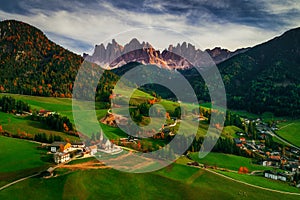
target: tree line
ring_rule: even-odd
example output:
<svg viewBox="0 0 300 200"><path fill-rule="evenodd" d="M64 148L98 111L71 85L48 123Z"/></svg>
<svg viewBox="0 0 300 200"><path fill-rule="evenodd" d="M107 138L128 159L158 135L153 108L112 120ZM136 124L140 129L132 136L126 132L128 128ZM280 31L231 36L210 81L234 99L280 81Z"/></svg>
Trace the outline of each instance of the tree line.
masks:
<svg viewBox="0 0 300 200"><path fill-rule="evenodd" d="M1 110L2 112L11 113L17 113L22 114L24 112L30 112L30 108L29 104L20 100L17 100L10 96L4 96L0 98L0 104Z"/></svg>

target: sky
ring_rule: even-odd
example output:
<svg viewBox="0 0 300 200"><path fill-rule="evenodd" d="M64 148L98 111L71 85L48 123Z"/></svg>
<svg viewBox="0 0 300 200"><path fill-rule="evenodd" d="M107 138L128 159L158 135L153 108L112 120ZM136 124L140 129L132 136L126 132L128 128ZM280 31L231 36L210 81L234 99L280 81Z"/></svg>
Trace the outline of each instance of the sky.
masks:
<svg viewBox="0 0 300 200"><path fill-rule="evenodd" d="M193 43L198 48L203 49L218 47L226 48L232 50L244 47L251 47L280 35L286 31L300 26L300 0L294 0L181 0L114 0L108 1L100 0L0 0L0 20L13 19L28 23L42 30L51 40L72 51L79 54L85 52L92 53L95 44L106 43L114 39L123 46L133 38L148 42L158 49L165 49L171 44L175 45L185 41Z"/></svg>

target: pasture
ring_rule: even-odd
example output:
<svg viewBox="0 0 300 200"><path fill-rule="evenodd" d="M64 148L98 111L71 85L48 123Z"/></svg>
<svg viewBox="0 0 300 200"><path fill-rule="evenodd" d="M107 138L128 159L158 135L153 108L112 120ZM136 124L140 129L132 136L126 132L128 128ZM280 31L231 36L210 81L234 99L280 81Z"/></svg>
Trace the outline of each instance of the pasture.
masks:
<svg viewBox="0 0 300 200"><path fill-rule="evenodd" d="M189 156L194 160L200 163L209 165L210 166L215 166L220 168L224 168L236 171L238 171L241 166L246 167L251 171L258 170L264 170L271 169L271 168L256 164L252 163L252 159L240 156L233 155L229 154L210 152L206 157L200 159L198 156L198 152L197 152L189 154L191 155Z"/></svg>
<svg viewBox="0 0 300 200"><path fill-rule="evenodd" d="M278 195L274 195L274 193L251 187L229 180L201 169L186 166L177 164L172 165L156 172L141 174L124 173L113 169L105 169L76 171L50 179L34 178L29 179L12 186L0 192L0 199L25 199L29 197L33 199L118 199L121 197L123 199L199 199L203 198L208 199L271 199L298 199L298 196L286 195L282 194ZM35 189L30 189L33 185Z"/></svg>
<svg viewBox="0 0 300 200"><path fill-rule="evenodd" d="M286 120L288 121L279 123L279 130L275 132L277 133L277 134L288 141L297 146L300 147L300 120Z"/></svg>
<svg viewBox="0 0 300 200"><path fill-rule="evenodd" d="M0 136L0 159L1 163L0 168L0 186L2 186L17 179L39 172L43 169L46 169L49 164L43 160L45 152L37 149L38 144L29 141L18 139Z"/></svg>

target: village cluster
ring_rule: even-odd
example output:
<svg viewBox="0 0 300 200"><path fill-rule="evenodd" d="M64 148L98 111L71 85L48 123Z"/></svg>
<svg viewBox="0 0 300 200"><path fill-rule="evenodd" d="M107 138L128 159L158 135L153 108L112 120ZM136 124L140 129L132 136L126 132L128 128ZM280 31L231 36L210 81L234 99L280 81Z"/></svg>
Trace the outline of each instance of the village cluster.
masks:
<svg viewBox="0 0 300 200"><path fill-rule="evenodd" d="M93 145L87 146L84 142L78 141L80 142L58 142L56 141L49 145L49 152L53 154L54 162L57 164L63 163L67 162L71 160L71 158L86 157L94 156L98 153L117 154L122 152L123 150L121 147L114 144L107 139L103 138L103 133L101 133L100 139L98 143Z"/></svg>
<svg viewBox="0 0 300 200"><path fill-rule="evenodd" d="M244 123L255 123L257 134L257 140L251 140L249 136L245 133L241 132L236 133L237 137L234 140L235 145L246 151L251 151L255 155L261 158L260 164L264 166L268 166L273 168L273 170L267 170L263 172L264 177L271 179L284 181L285 182L294 182L293 178L296 173L300 174L300 149L291 145L286 145L292 147L284 147L277 149L272 149L266 148L266 144L265 141L268 136L279 137L273 132L277 130L276 125L270 127L259 119L254 120L244 119ZM97 144L93 143L93 145L87 145L83 142L54 142L49 145L49 152L53 154L54 161L56 164L68 162L73 158L95 156L99 152L110 154L117 154L123 151L121 147L114 144L104 137L102 132L99 137ZM120 139L120 141L137 143L138 139L130 136L129 137ZM46 117L49 115L53 114L53 112L45 110L41 110L38 116ZM163 128L163 132L170 132L169 128L176 125L178 120L174 118L174 124L172 124ZM300 187L300 183L298 183L296 187Z"/></svg>
<svg viewBox="0 0 300 200"><path fill-rule="evenodd" d="M288 181L293 182L293 178L295 174L300 173L300 149L288 143L287 142L287 146L283 146L276 149L271 150L265 146L265 140L268 135L274 137L279 137L273 132L279 129L275 125L270 127L259 119L251 121L256 124L256 128L258 136L258 140L246 140L247 134L240 132L235 133L238 137L234 139L235 144L242 149L247 151L251 151L254 155L258 155L263 160L259 163L264 166L268 166L273 168L273 170L264 170L264 177L275 180L280 180L286 182ZM245 119L245 123L249 123L250 119ZM300 182L295 186L300 187ZM286 147L290 145L292 147Z"/></svg>

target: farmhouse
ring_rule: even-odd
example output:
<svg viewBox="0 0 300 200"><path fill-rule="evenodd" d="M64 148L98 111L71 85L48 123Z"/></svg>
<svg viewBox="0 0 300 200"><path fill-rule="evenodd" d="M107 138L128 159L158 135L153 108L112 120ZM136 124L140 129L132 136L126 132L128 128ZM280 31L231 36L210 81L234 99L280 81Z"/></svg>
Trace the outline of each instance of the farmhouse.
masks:
<svg viewBox="0 0 300 200"><path fill-rule="evenodd" d="M48 117L50 115L55 114L55 112L47 110L40 110L38 114L39 116L44 117Z"/></svg>
<svg viewBox="0 0 300 200"><path fill-rule="evenodd" d="M85 147L85 143L80 141L78 142L71 142L71 147L74 148L84 148Z"/></svg>
<svg viewBox="0 0 300 200"><path fill-rule="evenodd" d="M59 151L61 146L64 146L68 143L64 142L58 142L57 141L53 142L50 146L50 151L53 153L55 153Z"/></svg>
<svg viewBox="0 0 300 200"><path fill-rule="evenodd" d="M54 155L54 160L56 164L62 163L66 162L70 160L70 155L69 153L61 152L56 152Z"/></svg>

